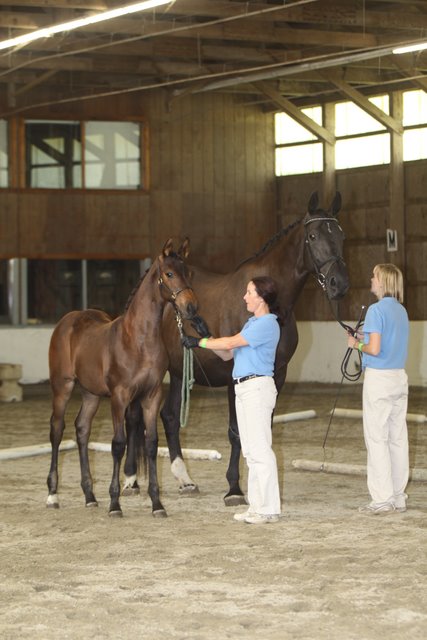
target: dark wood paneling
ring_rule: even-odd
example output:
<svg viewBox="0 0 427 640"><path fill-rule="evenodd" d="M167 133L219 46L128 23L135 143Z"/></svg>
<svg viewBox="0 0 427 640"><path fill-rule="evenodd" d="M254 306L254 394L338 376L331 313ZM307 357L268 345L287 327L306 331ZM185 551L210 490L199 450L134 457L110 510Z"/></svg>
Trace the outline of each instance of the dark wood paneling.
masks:
<svg viewBox="0 0 427 640"><path fill-rule="evenodd" d="M59 107L27 115L31 117L61 119L71 116L75 119L116 119L133 117L146 119L150 133L150 188L148 192L127 192L16 190L0 190L0 256L35 257L49 257L63 255L78 257L105 255L113 257L144 257L156 255L168 237L180 238L185 234L190 235L193 263L221 271L232 270L240 260L259 248L276 231L275 186L273 167L273 115L263 113L259 108L240 105L233 96L202 94L172 99L167 92L159 91L139 97L131 95L102 102L75 104L72 115Z"/></svg>

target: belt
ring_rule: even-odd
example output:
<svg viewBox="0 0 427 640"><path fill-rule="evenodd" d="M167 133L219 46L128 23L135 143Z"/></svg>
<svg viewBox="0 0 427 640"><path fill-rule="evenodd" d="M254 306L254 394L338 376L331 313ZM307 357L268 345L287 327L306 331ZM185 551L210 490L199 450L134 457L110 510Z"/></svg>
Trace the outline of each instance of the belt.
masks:
<svg viewBox="0 0 427 640"><path fill-rule="evenodd" d="M263 375L257 374L252 374L250 375L249 375L238 378L233 379L234 385L239 384L251 379L259 377L264 377Z"/></svg>

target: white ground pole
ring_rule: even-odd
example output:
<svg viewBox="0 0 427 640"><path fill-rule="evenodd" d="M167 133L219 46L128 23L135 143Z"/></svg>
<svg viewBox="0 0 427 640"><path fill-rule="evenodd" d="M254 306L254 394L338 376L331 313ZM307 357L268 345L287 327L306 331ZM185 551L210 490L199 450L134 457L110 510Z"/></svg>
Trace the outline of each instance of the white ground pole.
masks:
<svg viewBox="0 0 427 640"><path fill-rule="evenodd" d="M316 411L312 410L305 410L307 411L302 411L289 413L285 414L277 415L273 417L273 424L284 423L299 420L303 420L316 417Z"/></svg>
<svg viewBox="0 0 427 640"><path fill-rule="evenodd" d="M333 473L349 475L366 476L366 466L362 465L338 463L323 462L311 460L297 459L292 461L292 466L297 469L308 471ZM427 469L415 469L410 470L409 478L414 481L427 481Z"/></svg>
<svg viewBox="0 0 427 640"><path fill-rule="evenodd" d="M217 450L197 449L186 449L182 449L183 457L187 459L210 460L218 460L222 458L222 456ZM111 443L88 442L88 448L92 450L104 452L111 452ZM169 450L165 447L158 447L158 457L169 457Z"/></svg>
<svg viewBox="0 0 427 640"><path fill-rule="evenodd" d="M335 407L334 414L335 417L354 418L363 418L362 410L356 409L349 409ZM407 413L406 417L408 421L414 422L421 423L427 422L427 416L423 414L419 414Z"/></svg>
<svg viewBox="0 0 427 640"><path fill-rule="evenodd" d="M0 450L0 460L3 460L34 456L50 453L52 449L50 443L36 445L19 447ZM61 444L59 448L60 451L75 449L77 446L76 442L72 440L64 440Z"/></svg>

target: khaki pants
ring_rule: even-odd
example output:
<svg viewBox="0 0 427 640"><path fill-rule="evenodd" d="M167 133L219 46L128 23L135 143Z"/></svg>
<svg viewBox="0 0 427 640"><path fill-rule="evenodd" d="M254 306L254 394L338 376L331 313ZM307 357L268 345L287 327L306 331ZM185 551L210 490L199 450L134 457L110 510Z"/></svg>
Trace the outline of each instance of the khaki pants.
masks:
<svg viewBox="0 0 427 640"><path fill-rule="evenodd" d="M406 496L405 489L408 481L409 469L408 436L406 418L408 398L408 379L406 373L403 369L382 370L370 368L366 368L364 377L363 392L363 418L364 436L367 449L367 482L373 505L391 503L398 507L404 505Z"/></svg>
<svg viewBox="0 0 427 640"><path fill-rule="evenodd" d="M251 512L267 515L272 514L280 514L281 509L276 458L272 448L272 437L271 418L276 402L277 392L273 378L266 376L251 379L235 386L237 419L242 449L242 453L246 460L248 468L248 495L249 508Z"/></svg>

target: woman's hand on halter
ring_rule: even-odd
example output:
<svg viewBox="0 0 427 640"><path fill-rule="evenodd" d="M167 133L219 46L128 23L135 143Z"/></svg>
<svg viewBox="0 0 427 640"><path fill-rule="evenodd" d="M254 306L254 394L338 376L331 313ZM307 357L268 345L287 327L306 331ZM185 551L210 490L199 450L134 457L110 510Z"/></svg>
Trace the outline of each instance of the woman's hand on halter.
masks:
<svg viewBox="0 0 427 640"><path fill-rule="evenodd" d="M191 326L196 330L200 337L204 338L205 337L211 337L211 334L208 327L206 323L202 317L198 315L194 316L194 317L191 322Z"/></svg>
<svg viewBox="0 0 427 640"><path fill-rule="evenodd" d="M199 347L199 340L201 339L193 336L188 336L184 334L181 340L182 345L188 349L192 349L198 347Z"/></svg>

